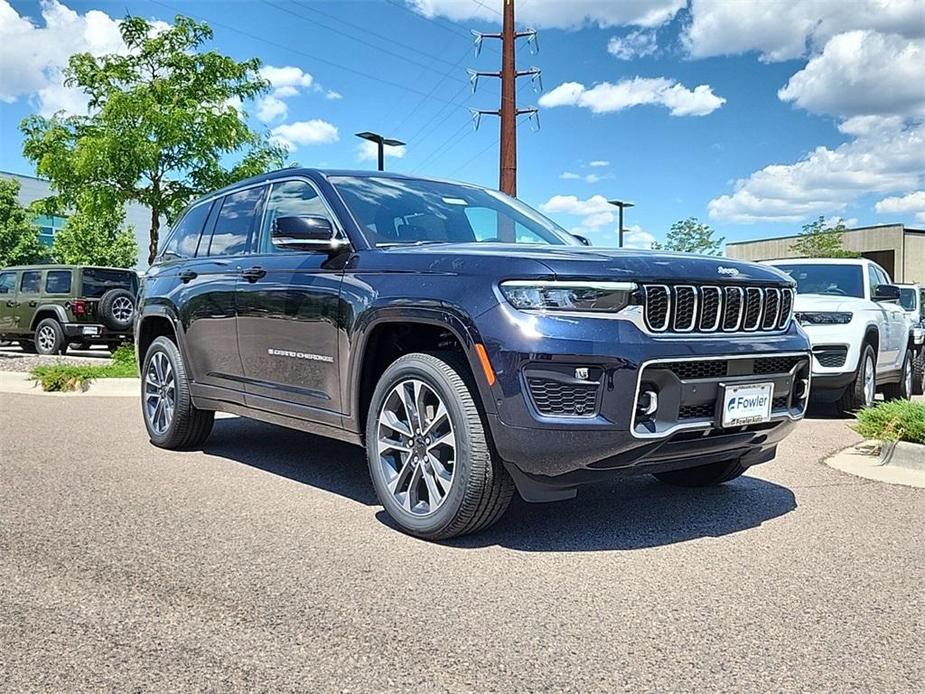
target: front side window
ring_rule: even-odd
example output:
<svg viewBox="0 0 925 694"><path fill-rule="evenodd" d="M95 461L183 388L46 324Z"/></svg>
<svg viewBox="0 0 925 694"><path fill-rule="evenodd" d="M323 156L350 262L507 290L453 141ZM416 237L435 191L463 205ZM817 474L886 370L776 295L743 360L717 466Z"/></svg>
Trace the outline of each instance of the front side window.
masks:
<svg viewBox="0 0 925 694"><path fill-rule="evenodd" d="M207 249L200 245L198 256L206 255L211 256L238 255L247 252L250 237L257 211L266 189L263 185L229 194L222 201L220 211Z"/></svg>
<svg viewBox="0 0 925 694"><path fill-rule="evenodd" d="M42 271L27 271L22 274L20 286L20 292L24 294L39 294L41 290L41 285Z"/></svg>
<svg viewBox="0 0 925 694"><path fill-rule="evenodd" d="M183 216L178 223L163 249L161 255L166 258L190 258L195 255L201 234L211 208L211 203L203 203L190 208Z"/></svg>
<svg viewBox="0 0 925 694"><path fill-rule="evenodd" d="M321 198L315 189L305 181L293 180L273 184L267 201L260 238L259 247L259 253L287 252L289 249L273 246L271 236L276 220L281 217L294 216L322 216L330 220L330 216Z"/></svg>
<svg viewBox="0 0 925 694"><path fill-rule="evenodd" d="M418 179L342 176L337 176L330 179L363 231L371 245L380 247L408 244L439 243L519 243L549 245L576 245L577 241L564 230L519 201L495 191L471 186Z"/></svg>
<svg viewBox="0 0 925 694"><path fill-rule="evenodd" d="M796 281L798 294L816 294L864 298L862 266L858 265L814 264L807 264L791 264L776 266L782 271L790 276Z"/></svg>
<svg viewBox="0 0 925 694"><path fill-rule="evenodd" d="M72 274L70 270L59 270L51 271L46 272L45 289L45 294L66 294L71 292L71 276Z"/></svg>
<svg viewBox="0 0 925 694"><path fill-rule="evenodd" d="M0 273L0 294L12 294L15 292L16 274L15 272L7 272L5 273Z"/></svg>

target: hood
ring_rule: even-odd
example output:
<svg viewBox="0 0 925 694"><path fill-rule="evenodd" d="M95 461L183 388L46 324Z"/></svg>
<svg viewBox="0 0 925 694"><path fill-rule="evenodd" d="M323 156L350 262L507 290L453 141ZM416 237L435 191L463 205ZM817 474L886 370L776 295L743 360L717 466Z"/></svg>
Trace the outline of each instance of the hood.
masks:
<svg viewBox="0 0 925 694"><path fill-rule="evenodd" d="M797 294L794 303L794 310L798 312L806 311L809 312L828 312L851 311L858 310L866 305L866 300L858 298L818 294Z"/></svg>
<svg viewBox="0 0 925 694"><path fill-rule="evenodd" d="M437 244L402 248L397 246L386 250L386 254L419 254L423 256L450 258L464 256L485 262L493 258L507 260L513 268L517 261L532 261L546 267L551 274L560 279L568 278L630 280L640 282L689 282L715 284L733 284L748 283L792 286L792 281L784 274L770 266L718 257L631 249L603 249L580 246L539 246L520 244L471 243L467 244Z"/></svg>

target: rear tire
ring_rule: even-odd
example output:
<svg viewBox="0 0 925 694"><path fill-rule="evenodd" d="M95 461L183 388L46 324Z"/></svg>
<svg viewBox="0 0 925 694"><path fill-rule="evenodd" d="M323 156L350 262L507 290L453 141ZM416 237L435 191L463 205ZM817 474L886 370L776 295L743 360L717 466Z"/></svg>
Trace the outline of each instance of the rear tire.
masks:
<svg viewBox="0 0 925 694"><path fill-rule="evenodd" d="M912 394L914 377L912 364L913 360L912 351L907 348L903 361L900 381L896 383L892 383L888 384L883 387L883 392L885 400L906 400L910 399Z"/></svg>
<svg viewBox="0 0 925 694"><path fill-rule="evenodd" d="M513 481L490 445L488 432L474 397L475 386L467 384L468 370L464 362L452 354L412 353L399 358L386 369L376 386L369 409L366 428L366 448L371 477L378 499L394 522L406 533L430 540L441 540L479 531L495 523L507 509L514 492Z"/></svg>
<svg viewBox="0 0 925 694"><path fill-rule="evenodd" d="M175 344L166 337L156 337L150 346L143 361L141 390L143 417L151 442L158 447L175 450L199 447L205 442L211 432L214 420L214 411L200 410L193 405L189 387L189 380L182 355Z"/></svg>
<svg viewBox="0 0 925 694"><path fill-rule="evenodd" d="M921 395L925 394L925 347L922 347L913 362L913 380L912 395Z"/></svg>
<svg viewBox="0 0 925 694"><path fill-rule="evenodd" d="M36 327L33 344L37 353L41 355L65 354L67 347L63 330L59 322L53 318L45 318Z"/></svg>
<svg viewBox="0 0 925 694"><path fill-rule="evenodd" d="M704 487L718 485L732 480L742 475L746 469L738 460L726 461L690 468L657 473L653 476L660 481L674 486L689 487Z"/></svg>
<svg viewBox="0 0 925 694"><path fill-rule="evenodd" d="M853 381L836 403L838 410L845 415L851 415L858 410L872 405L876 391L876 358L873 348L870 344L864 344L859 361L858 368Z"/></svg>

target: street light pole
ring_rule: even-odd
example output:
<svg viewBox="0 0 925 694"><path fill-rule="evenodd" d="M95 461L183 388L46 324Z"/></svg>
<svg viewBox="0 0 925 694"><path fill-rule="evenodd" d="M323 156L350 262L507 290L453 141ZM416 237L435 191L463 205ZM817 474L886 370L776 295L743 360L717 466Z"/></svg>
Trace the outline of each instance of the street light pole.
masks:
<svg viewBox="0 0 925 694"><path fill-rule="evenodd" d="M624 243L624 208L634 207L634 203L620 200L608 200L608 203L619 208L619 247L623 249Z"/></svg>
<svg viewBox="0 0 925 694"><path fill-rule="evenodd" d="M386 138L379 134L367 131L356 133L357 137L373 142L377 144L378 164L377 171L384 171L384 146L403 146L405 143L396 139Z"/></svg>

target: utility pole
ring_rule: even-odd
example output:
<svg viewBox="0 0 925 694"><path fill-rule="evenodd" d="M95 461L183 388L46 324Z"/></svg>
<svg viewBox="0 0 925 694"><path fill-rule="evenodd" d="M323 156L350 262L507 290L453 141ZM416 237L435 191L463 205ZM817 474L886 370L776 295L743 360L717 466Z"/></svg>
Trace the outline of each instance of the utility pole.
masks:
<svg viewBox="0 0 925 694"><path fill-rule="evenodd" d="M396 139L386 138L380 134L367 131L356 133L356 136L369 141L374 142L377 146L378 171L384 171L384 146L403 146L405 143Z"/></svg>
<svg viewBox="0 0 925 694"><path fill-rule="evenodd" d="M474 32L478 51L484 38L500 39L502 43L502 63L500 72L468 71L475 91L480 76L495 77L501 79L501 101L500 108L496 110L473 109L476 120L476 128L481 115L497 115L500 119L500 139L499 190L515 198L517 190L517 116L527 113L536 118L538 112L536 108L518 109L516 102L516 78L529 75L537 83L541 72L536 66L519 72L516 67L515 45L518 38L527 37L534 47L537 46L535 29L519 32L515 28L514 0L504 0L503 9L503 21L501 33L484 33Z"/></svg>

